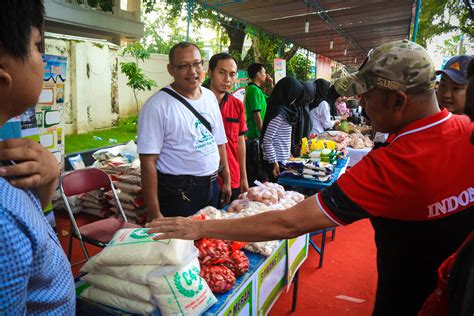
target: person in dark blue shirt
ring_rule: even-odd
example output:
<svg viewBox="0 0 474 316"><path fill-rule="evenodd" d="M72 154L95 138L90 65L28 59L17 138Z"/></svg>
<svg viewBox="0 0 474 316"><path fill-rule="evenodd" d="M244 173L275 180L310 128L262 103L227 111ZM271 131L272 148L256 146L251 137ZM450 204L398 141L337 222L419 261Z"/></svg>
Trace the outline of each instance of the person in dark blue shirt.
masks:
<svg viewBox="0 0 474 316"><path fill-rule="evenodd" d="M75 315L75 301L74 284L69 263L54 232L41 211L49 202L56 187L59 174L59 167L53 155L39 144L29 139L9 139L0 143L0 315L35 315L39 314L56 315ZM11 118L21 114L37 102L42 88L44 67L39 47L42 43L41 29L43 25L44 9L41 1L33 0L2 0L0 4L0 126L4 124Z"/></svg>

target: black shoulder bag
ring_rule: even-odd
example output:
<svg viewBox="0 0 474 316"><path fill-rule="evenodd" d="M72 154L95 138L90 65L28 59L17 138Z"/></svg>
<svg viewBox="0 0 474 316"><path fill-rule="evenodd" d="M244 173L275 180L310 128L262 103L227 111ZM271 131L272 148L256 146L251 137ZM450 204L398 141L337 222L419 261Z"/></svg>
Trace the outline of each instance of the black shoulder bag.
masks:
<svg viewBox="0 0 474 316"><path fill-rule="evenodd" d="M197 112L195 108L181 96L177 93L170 89L166 88L162 88L161 90L167 93L172 96L179 101L191 111L196 117L209 131L212 135L212 129L210 124L201 114Z"/></svg>

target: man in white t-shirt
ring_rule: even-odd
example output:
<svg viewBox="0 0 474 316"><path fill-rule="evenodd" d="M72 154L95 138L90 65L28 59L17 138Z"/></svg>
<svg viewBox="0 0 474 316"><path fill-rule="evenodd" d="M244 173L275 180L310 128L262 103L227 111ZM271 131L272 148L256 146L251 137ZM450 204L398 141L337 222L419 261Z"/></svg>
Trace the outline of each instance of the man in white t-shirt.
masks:
<svg viewBox="0 0 474 316"><path fill-rule="evenodd" d="M204 71L202 58L198 47L190 42L177 43L169 52L168 71L175 81L167 87L172 92L159 91L149 98L140 112L138 124L138 151L141 163L142 187L149 220L163 216L189 216L208 205L216 206L226 204L231 196L230 179L225 148L226 138L222 120L216 97L211 91L201 86L201 75ZM179 96L188 102L210 125L211 131L199 120L197 116L180 101ZM222 187L219 201L219 188L216 180L219 167L221 165ZM177 99L172 93L177 93Z"/></svg>

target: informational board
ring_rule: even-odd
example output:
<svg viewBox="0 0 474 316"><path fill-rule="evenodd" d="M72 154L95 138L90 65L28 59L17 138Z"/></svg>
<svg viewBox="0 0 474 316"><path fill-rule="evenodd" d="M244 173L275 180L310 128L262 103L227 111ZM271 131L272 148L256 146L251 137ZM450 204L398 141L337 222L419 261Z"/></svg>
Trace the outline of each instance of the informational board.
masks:
<svg viewBox="0 0 474 316"><path fill-rule="evenodd" d="M286 61L285 59L275 58L274 61L274 74L275 84L281 79L285 77L286 77Z"/></svg>
<svg viewBox="0 0 474 316"><path fill-rule="evenodd" d="M222 315L227 316L240 316L255 315L255 309L256 297L255 292L256 288L255 281L251 277L241 289L235 296L234 300L225 307Z"/></svg>
<svg viewBox="0 0 474 316"><path fill-rule="evenodd" d="M287 291L289 291L291 284L296 273L306 259L308 255L308 249L309 235L305 234L296 238L287 240L287 265L288 269L287 274Z"/></svg>
<svg viewBox="0 0 474 316"><path fill-rule="evenodd" d="M286 249L286 240L281 242L281 243L275 252L268 258L264 262L257 272L257 315L266 315L274 304L281 293L286 283L286 272L287 262L286 258L287 254Z"/></svg>
<svg viewBox="0 0 474 316"><path fill-rule="evenodd" d="M39 137L40 143L52 153L56 158L62 170L64 170L64 124L62 116L64 112L65 87L65 83L67 76L67 57L43 54L44 68L43 87L36 110L36 117L39 133Z"/></svg>

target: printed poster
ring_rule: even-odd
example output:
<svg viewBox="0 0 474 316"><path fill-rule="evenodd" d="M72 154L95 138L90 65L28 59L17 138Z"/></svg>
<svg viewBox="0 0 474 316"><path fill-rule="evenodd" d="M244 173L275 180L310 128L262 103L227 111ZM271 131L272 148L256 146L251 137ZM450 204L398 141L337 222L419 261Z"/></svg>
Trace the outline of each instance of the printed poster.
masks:
<svg viewBox="0 0 474 316"><path fill-rule="evenodd" d="M275 84L281 79L285 77L286 77L286 61L285 59L275 58L274 61L274 74Z"/></svg>
<svg viewBox="0 0 474 316"><path fill-rule="evenodd" d="M39 103L36 107L36 118L38 127L40 143L52 153L56 158L62 170L64 169L64 123L62 120L62 115L64 112L65 90L65 83L67 76L67 57L43 54L44 68L43 89L39 99Z"/></svg>

